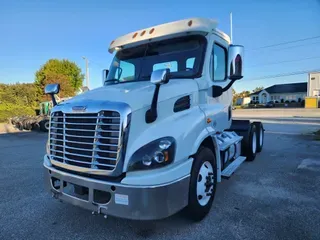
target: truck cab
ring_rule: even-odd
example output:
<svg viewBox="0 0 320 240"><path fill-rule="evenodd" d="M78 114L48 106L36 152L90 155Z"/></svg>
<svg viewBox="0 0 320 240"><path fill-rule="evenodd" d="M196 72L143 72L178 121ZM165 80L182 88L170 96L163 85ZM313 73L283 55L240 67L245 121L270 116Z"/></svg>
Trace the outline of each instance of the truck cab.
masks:
<svg viewBox="0 0 320 240"><path fill-rule="evenodd" d="M210 19L192 18L143 29L120 37L111 42L108 51L115 54L109 69L103 71L102 87L89 91L56 105L51 111L49 136L47 146L47 153L44 157L45 176L48 187L55 198L90 210L94 213L132 219L147 220L164 218L184 209L193 220L202 220L209 212L214 198L216 186L224 175L227 179L245 159L254 160L257 152L261 151L263 144L263 127L260 122L240 121L232 120L232 83L242 78L243 47L231 44L228 36L217 29L217 22ZM46 87L46 92L53 97L59 90L59 85L52 84Z"/></svg>

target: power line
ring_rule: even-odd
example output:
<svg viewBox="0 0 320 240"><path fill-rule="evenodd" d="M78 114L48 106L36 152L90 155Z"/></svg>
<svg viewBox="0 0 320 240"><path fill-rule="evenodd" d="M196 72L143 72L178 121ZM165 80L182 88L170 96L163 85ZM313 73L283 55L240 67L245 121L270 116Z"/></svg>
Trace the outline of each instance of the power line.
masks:
<svg viewBox="0 0 320 240"><path fill-rule="evenodd" d="M248 51L259 50L259 49L270 48L272 47L284 45L298 42L310 40L320 38L320 36L313 36L315 37L311 37L295 40L289 41L275 44L269 45L264 46L252 49L248 49Z"/></svg>
<svg viewBox="0 0 320 240"><path fill-rule="evenodd" d="M280 51L288 49L296 48L300 47L313 45L318 44L320 44L319 40L318 42L303 44L293 46L282 48L268 49L268 51ZM251 51L249 50L251 49L247 50L247 51Z"/></svg>
<svg viewBox="0 0 320 240"><path fill-rule="evenodd" d="M250 78L246 80L250 81L261 80L266 79L282 77L286 76L299 75L308 73L313 72L320 72L320 69L312 69L314 70L301 71L285 73L272 75L267 75L265 76Z"/></svg>
<svg viewBox="0 0 320 240"><path fill-rule="evenodd" d="M260 66L273 65L282 63L297 62L306 60L315 59L319 59L320 57L320 56L316 56L318 57L312 57L301 59L289 60L276 62L268 63L260 65L260 64L248 66L249 68L254 67Z"/></svg>

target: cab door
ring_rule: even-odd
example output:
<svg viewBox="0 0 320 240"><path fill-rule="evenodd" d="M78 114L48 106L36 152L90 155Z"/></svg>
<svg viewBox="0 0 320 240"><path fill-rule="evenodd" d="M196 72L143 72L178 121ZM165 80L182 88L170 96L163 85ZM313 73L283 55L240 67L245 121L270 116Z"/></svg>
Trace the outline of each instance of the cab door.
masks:
<svg viewBox="0 0 320 240"><path fill-rule="evenodd" d="M209 66L209 72L210 78L208 82L207 97L207 101L208 107L206 112L211 119L213 128L217 131L222 131L226 129L230 128L232 119L232 88L224 92L221 96L217 97L213 97L215 92L214 86L219 86L223 88L227 86L231 82L228 78L227 68L228 58L228 49L229 43L225 40L217 35L213 34L212 35L210 43L212 47Z"/></svg>

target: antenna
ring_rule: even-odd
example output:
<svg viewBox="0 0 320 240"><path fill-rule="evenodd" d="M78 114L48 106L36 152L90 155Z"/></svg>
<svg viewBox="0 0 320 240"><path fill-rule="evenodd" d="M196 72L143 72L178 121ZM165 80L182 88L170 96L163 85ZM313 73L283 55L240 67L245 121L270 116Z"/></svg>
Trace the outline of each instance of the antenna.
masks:
<svg viewBox="0 0 320 240"><path fill-rule="evenodd" d="M233 30L232 15L232 11L230 14L230 37L231 45L233 42Z"/></svg>

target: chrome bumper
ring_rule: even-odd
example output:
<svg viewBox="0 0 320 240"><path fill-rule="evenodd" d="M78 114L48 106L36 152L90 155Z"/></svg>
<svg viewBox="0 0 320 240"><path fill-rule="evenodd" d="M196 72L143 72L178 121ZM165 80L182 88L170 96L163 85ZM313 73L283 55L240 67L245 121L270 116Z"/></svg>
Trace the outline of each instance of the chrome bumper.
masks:
<svg viewBox="0 0 320 240"><path fill-rule="evenodd" d="M190 175L183 177L178 180L166 184L150 186L145 186L127 185L119 183L108 182L75 175L58 170L50 163L49 159L45 156L44 162L45 172L45 179L46 185L57 199L73 204L100 214L113 216L123 218L139 220L151 220L164 218L174 214L183 208L188 204L189 183ZM68 186L73 184L81 187L85 187L88 191L86 199L81 198L74 194L70 194L65 191ZM109 193L111 197L107 202L103 204L94 201L96 191L101 191ZM61 181L59 187L53 185L52 179Z"/></svg>

